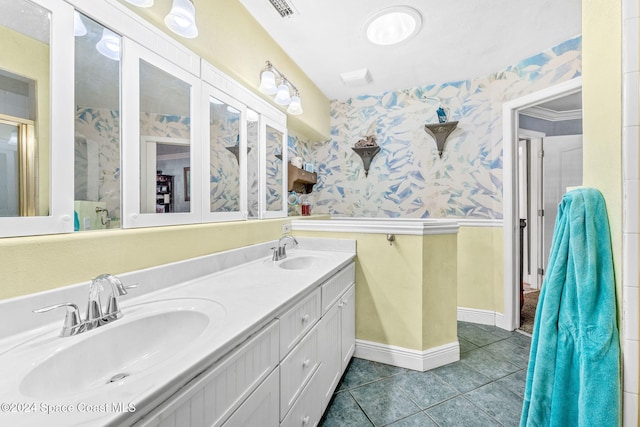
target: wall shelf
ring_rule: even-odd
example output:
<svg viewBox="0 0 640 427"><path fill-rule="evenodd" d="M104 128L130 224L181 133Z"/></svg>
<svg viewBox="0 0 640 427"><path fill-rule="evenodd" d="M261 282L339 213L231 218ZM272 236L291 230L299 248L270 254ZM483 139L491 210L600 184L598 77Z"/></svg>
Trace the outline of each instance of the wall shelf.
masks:
<svg viewBox="0 0 640 427"><path fill-rule="evenodd" d="M366 147L352 147L352 150L358 154L361 158L363 162L363 166L365 171L365 177L368 177L368 173L372 159L377 155L380 150L380 146L368 146Z"/></svg>
<svg viewBox="0 0 640 427"><path fill-rule="evenodd" d="M458 121L452 121L452 122L429 124L425 124L425 131L435 139L439 154L441 158L447 137L457 128Z"/></svg>
<svg viewBox="0 0 640 427"><path fill-rule="evenodd" d="M307 194L312 192L314 184L318 183L317 182L317 173L312 173L296 167L289 163L288 164L288 191L296 191L296 193L305 193Z"/></svg>

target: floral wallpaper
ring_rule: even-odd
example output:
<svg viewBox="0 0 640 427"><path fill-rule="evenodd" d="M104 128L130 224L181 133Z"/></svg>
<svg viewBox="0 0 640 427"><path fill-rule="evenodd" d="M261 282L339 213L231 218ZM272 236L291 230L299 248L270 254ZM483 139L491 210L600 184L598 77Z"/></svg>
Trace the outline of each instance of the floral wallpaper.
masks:
<svg viewBox="0 0 640 427"><path fill-rule="evenodd" d="M333 101L331 105L331 140L314 143L294 137L289 137L289 151L311 159L316 165L318 180L313 193L314 213L327 213L338 216L373 217L412 217L502 219L503 178L502 103L577 77L581 75L581 37L576 37L488 76L482 76L463 81L449 82L356 97L343 102ZM441 105L449 111L449 120L460 122L447 140L443 155L439 157L434 139L425 132L424 124L437 122L436 109ZM381 150L373 160L367 178L360 157L351 149L357 141L370 134L374 135Z"/></svg>

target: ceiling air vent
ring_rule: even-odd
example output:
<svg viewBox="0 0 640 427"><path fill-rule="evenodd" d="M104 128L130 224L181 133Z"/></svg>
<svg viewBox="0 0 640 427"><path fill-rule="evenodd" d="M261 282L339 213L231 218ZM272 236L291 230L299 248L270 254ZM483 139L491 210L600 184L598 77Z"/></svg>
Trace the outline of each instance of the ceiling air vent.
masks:
<svg viewBox="0 0 640 427"><path fill-rule="evenodd" d="M276 10L283 18L291 16L295 14L295 10L293 6L288 2L284 0L268 0Z"/></svg>

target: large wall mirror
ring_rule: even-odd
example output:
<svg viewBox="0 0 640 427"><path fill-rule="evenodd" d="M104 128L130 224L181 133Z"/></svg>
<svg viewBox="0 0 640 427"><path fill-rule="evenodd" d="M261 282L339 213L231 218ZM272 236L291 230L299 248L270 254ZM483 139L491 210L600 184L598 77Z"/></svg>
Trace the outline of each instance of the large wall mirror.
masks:
<svg viewBox="0 0 640 427"><path fill-rule="evenodd" d="M73 230L73 198L71 192L73 176L72 154L73 146L73 49L68 48L73 39L73 7L61 0L0 0L0 136L0 236L17 236L69 232Z"/></svg>
<svg viewBox="0 0 640 427"><path fill-rule="evenodd" d="M75 126L74 149L74 211L76 231L87 230L119 228L121 215L120 167L120 79L121 37L98 23L75 11Z"/></svg>
<svg viewBox="0 0 640 427"><path fill-rule="evenodd" d="M265 193L264 200L265 204L263 216L267 217L282 216L282 212L286 212L286 196L287 192L285 176L286 156L286 129L269 120L265 120L264 130L265 134L264 141L264 158L263 162L264 166Z"/></svg>
<svg viewBox="0 0 640 427"><path fill-rule="evenodd" d="M246 142L245 115L246 108L239 102L221 91L207 85L208 95L205 107L208 111L208 126L205 132L205 137L208 147L206 158L205 171L209 172L208 185L204 185L206 213L205 219L218 220L225 220L242 219L246 217L246 181L243 175L247 158L251 150L247 148Z"/></svg>
<svg viewBox="0 0 640 427"><path fill-rule="evenodd" d="M50 133L49 128L49 101L51 21L51 11L32 2L23 0L0 0L0 38L2 45L0 52L0 217L49 216L48 154Z"/></svg>
<svg viewBox="0 0 640 427"><path fill-rule="evenodd" d="M0 233L1 237L93 230L185 224L202 222L286 216L286 114L204 61L186 47L115 3L72 0L0 0L0 35L3 47L0 51Z"/></svg>

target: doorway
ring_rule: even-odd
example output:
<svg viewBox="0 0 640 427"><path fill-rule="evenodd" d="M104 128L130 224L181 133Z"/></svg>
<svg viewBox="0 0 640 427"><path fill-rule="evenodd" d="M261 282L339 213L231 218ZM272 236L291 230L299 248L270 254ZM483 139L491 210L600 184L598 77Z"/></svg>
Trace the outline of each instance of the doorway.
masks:
<svg viewBox="0 0 640 427"><path fill-rule="evenodd" d="M504 276L504 317L495 323L504 329L513 330L520 327L521 293L524 289L525 277L528 285L533 291L539 291L542 286L548 253L544 248L550 245L555 221L555 210L567 186L580 185L569 179L557 179L558 167L551 167L559 156L575 162L572 168L582 172L582 162L571 149L558 148L568 134L579 134L581 151L581 119L579 131L571 130L567 123L559 125L563 118L552 120L541 120L533 114L548 113L548 106L582 98L580 94L582 81L578 78L506 103L503 108L504 171L504 250L505 255ZM553 154L554 160L547 168L547 172L555 171L552 177L546 177L547 184L553 183L559 189L554 193L543 188L545 179L543 162L548 159ZM521 238L520 219L525 219L529 228L524 227ZM544 152L552 142L551 152ZM554 207L545 212L545 205ZM549 201L543 200L547 192ZM566 129L558 132L560 128Z"/></svg>

